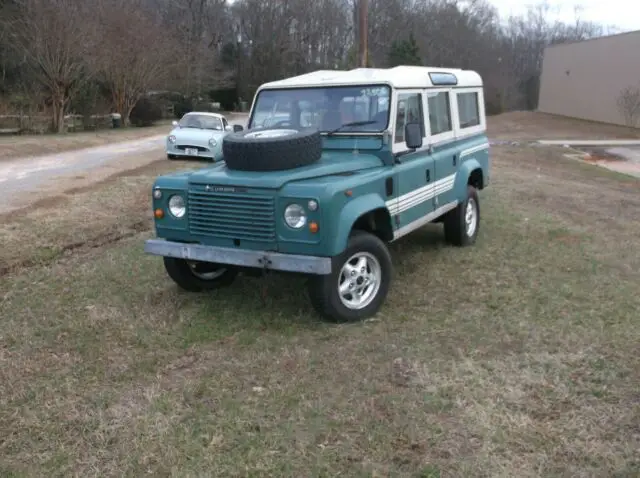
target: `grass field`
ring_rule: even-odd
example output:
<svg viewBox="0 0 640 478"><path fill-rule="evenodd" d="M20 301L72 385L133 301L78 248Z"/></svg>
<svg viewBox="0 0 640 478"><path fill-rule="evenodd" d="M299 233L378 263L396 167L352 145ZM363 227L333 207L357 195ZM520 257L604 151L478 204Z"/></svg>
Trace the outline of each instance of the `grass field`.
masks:
<svg viewBox="0 0 640 478"><path fill-rule="evenodd" d="M1 217L0 232L0 476L91 476L466 477L636 477L640 475L640 294L640 182L567 159L551 148L496 147L492 148L492 185L481 193L482 223L478 244L465 250L445 246L439 226L426 227L391 247L397 274L386 305L375 320L341 327L320 322L310 309L303 285L283 277L243 278L222 293L190 294L179 292L163 271L161 260L142 254L143 240L152 235L148 191L156 174L186 165L164 161L120 176L52 204Z"/></svg>

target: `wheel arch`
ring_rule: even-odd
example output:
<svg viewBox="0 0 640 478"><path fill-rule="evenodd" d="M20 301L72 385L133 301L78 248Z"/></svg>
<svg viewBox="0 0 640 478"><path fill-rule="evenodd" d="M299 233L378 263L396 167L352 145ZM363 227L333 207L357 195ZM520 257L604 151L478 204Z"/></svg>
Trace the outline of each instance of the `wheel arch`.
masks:
<svg viewBox="0 0 640 478"><path fill-rule="evenodd" d="M331 249L331 255L337 255L341 253L346 249L351 233L354 229L362 230L371 233L375 235L385 242L389 242L393 237L393 228L391 215L382 198L377 194L368 194L357 198L347 203L340 213L339 223Z"/></svg>

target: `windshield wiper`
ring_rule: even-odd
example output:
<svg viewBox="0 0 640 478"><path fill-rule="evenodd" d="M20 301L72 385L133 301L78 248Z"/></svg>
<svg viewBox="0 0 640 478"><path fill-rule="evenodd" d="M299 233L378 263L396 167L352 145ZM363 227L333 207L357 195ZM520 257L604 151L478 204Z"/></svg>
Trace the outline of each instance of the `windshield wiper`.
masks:
<svg viewBox="0 0 640 478"><path fill-rule="evenodd" d="M339 127L334 129L327 132L327 136L331 135L341 130L342 128L354 126L362 126L376 123L376 121L374 120L369 120L367 121L356 121L343 124Z"/></svg>

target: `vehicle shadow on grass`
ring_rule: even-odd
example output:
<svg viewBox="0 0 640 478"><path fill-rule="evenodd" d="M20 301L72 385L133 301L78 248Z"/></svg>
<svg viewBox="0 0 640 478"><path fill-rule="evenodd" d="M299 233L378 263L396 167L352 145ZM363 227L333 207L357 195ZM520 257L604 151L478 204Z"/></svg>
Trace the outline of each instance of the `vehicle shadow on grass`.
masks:
<svg viewBox="0 0 640 478"><path fill-rule="evenodd" d="M323 320L310 305L307 290L307 278L301 275L267 272L263 276L255 277L241 274L231 286L223 289L193 294L175 288L179 298L181 314L184 318L182 331L185 345L223 339L230 336L235 336L246 342L256 341L260 333L269 331L290 336L304 330L321 330L335 326L329 321ZM421 260L416 260L416 254L423 252L436 252L445 246L441 225L429 225L416 232L410 237L392 244L389 247L396 273L394 280L395 285L424 266Z"/></svg>

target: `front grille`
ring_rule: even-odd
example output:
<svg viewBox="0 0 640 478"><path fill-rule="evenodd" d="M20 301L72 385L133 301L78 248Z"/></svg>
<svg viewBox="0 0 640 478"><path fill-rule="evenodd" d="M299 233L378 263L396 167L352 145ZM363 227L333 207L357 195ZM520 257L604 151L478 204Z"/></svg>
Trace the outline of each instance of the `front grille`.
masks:
<svg viewBox="0 0 640 478"><path fill-rule="evenodd" d="M190 232L195 235L210 236L219 238L260 241L274 241L276 236L275 225L275 201L273 196L244 193L221 193L205 192L203 187L201 190L193 190L188 193L188 212Z"/></svg>
<svg viewBox="0 0 640 478"><path fill-rule="evenodd" d="M200 152L204 152L208 151L208 148L202 146L190 145L184 145L180 144L182 145L176 145L176 149L184 151L185 150L188 148L192 149L196 149Z"/></svg>

